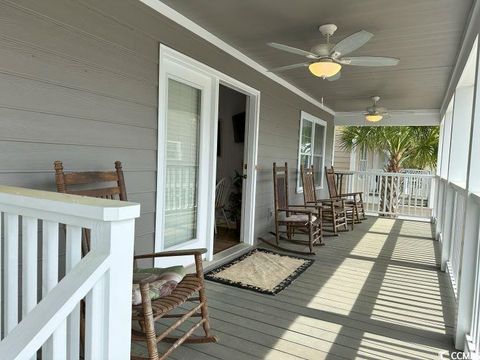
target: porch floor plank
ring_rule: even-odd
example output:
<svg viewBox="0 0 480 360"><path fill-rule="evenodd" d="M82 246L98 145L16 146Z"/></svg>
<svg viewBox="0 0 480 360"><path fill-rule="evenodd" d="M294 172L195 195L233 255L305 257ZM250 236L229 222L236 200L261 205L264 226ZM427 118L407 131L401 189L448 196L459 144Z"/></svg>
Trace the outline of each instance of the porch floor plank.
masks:
<svg viewBox="0 0 480 360"><path fill-rule="evenodd" d="M315 263L286 289L274 297L212 282L207 282L207 289L212 327L221 341L217 344L183 345L172 354L172 359L332 359L438 359L440 351L452 351L455 300L446 274L439 270L439 244L433 238L432 227L430 223L370 217L351 232L342 233L337 237L325 237L326 246L316 248ZM135 343L131 350L145 354L146 347ZM159 344L160 351L165 348L165 344ZM189 326L188 322L182 325L183 330Z"/></svg>

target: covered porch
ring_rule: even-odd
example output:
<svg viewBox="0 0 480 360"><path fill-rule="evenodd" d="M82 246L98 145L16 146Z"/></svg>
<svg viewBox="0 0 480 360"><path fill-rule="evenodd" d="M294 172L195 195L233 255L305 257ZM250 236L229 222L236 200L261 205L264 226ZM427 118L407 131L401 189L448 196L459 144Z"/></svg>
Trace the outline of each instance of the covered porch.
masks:
<svg viewBox="0 0 480 360"><path fill-rule="evenodd" d="M293 206L304 204L300 174L301 165L315 165L318 176L312 192L323 198L329 197L324 170L334 164L335 125L365 125L370 96L380 95L387 115L379 125L431 125L441 127L436 174L396 173L353 171L341 192L362 192L368 218L337 237L324 236L325 246L315 248L314 263L284 290L274 297L205 280L213 335L219 337L219 343L182 344L168 357L174 359L438 359L465 356L480 360L480 48L480 1L408 1L379 6L376 0L349 1L327 0L298 4L281 0L278 7L268 2L224 0L215 7L210 0L88 0L70 1L0 0L0 33L0 359L31 360L127 360L133 354L147 355L147 347L132 341L132 257L137 254L194 250L207 271L257 247L269 247L257 241L276 226L272 164L289 164L284 180ZM224 251L215 251L217 163L232 162L225 144L243 149L235 166L237 215L225 222L238 232L234 245ZM356 54L368 65L348 68L349 58L322 58L309 52L323 41L317 25L337 22L336 44L358 33L375 38ZM299 46L303 58L342 63L342 75L333 82L308 74L309 63L297 64L286 73L271 71L298 61L298 53L280 54L271 41ZM106 200L85 197L84 171L116 184ZM77 196L58 189L57 159L80 180ZM242 111L230 109L224 117L219 110L220 88L224 86L244 97ZM139 260L140 269L181 264L191 270L194 257ZM379 55L395 60L398 67L370 68L371 57ZM183 302L175 311L189 309L204 320L205 297L198 295L199 305L194 310ZM171 320L163 319L157 330L165 330ZM197 265L198 283L203 287L203 273ZM179 329L188 331L194 321L188 320ZM232 137L225 132L227 118ZM86 233L90 243L83 249ZM160 342L159 351L169 346Z"/></svg>
<svg viewBox="0 0 480 360"><path fill-rule="evenodd" d="M327 238L325 247L318 251L314 263L305 273L286 289L276 296L265 295L211 282L207 284L211 322L221 342L207 346L197 345L188 345L181 347L172 355L172 359L373 359L438 359L441 352L447 356L453 349L453 334L455 300L450 288L448 275L440 270L440 245L434 238L434 229L430 223L424 222L371 217L356 227L355 232L342 233L338 238ZM136 344L132 349L136 353L146 352L146 348Z"/></svg>

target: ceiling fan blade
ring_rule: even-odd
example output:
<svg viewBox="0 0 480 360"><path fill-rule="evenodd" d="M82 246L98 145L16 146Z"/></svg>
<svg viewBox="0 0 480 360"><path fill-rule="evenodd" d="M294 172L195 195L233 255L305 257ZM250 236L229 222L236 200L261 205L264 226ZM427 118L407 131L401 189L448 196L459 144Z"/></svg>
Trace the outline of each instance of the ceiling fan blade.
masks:
<svg viewBox="0 0 480 360"><path fill-rule="evenodd" d="M394 66L399 63L399 59L387 57L363 56L358 57L350 57L338 59L338 62L344 65L365 66L369 66L373 67L378 66Z"/></svg>
<svg viewBox="0 0 480 360"><path fill-rule="evenodd" d="M274 68L267 71L271 72L281 72L292 69L303 67L305 67L309 65L309 63L300 63L296 64L288 65L285 66Z"/></svg>
<svg viewBox="0 0 480 360"><path fill-rule="evenodd" d="M317 58L318 56L308 51L296 48L290 46L272 42L271 43L267 43L267 45L277 49L280 50L299 55L305 56L311 58Z"/></svg>
<svg viewBox="0 0 480 360"><path fill-rule="evenodd" d="M349 36L336 44L333 50L334 56L336 57L350 53L359 48L369 41L373 36L373 34L368 32L364 30L362 30Z"/></svg>
<svg viewBox="0 0 480 360"><path fill-rule="evenodd" d="M340 79L341 77L341 72L339 71L336 75L329 77L325 78L329 81L335 81Z"/></svg>

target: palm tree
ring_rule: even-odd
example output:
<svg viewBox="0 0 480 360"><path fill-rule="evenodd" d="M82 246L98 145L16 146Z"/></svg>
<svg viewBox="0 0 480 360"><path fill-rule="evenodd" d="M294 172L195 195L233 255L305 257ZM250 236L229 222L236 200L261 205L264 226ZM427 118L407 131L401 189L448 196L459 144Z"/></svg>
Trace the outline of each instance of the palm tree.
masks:
<svg viewBox="0 0 480 360"><path fill-rule="evenodd" d="M429 168L435 168L437 161L437 156L439 137L439 126L434 126L430 127L414 126L350 126L343 128L340 140L340 146L346 150L351 150L359 146L375 152L387 153L388 160L385 171L390 172L399 172L402 168L406 167L422 169Z"/></svg>
<svg viewBox="0 0 480 360"><path fill-rule="evenodd" d="M362 127L350 126L343 128L340 140L340 146L346 150L351 150L357 147L364 148L376 152L386 153L388 156L388 160L384 170L388 172L398 173L404 167L421 169L430 168L435 168L437 161L437 156L439 137L439 127L402 126L366 126ZM382 176L380 199L380 209L386 209L386 213L395 213L395 208L398 201L398 194L397 181L393 181L393 176Z"/></svg>

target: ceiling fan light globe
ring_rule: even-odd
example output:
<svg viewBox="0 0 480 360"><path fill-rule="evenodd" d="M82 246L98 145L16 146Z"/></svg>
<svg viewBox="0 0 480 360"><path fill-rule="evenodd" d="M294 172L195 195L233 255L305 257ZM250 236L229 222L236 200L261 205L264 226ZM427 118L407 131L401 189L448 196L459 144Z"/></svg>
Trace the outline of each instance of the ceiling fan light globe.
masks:
<svg viewBox="0 0 480 360"><path fill-rule="evenodd" d="M326 60L321 60L317 62L315 62L309 65L309 71L315 76L323 78L327 78L335 75L341 70L342 66L339 64L332 61L328 59L324 59Z"/></svg>
<svg viewBox="0 0 480 360"><path fill-rule="evenodd" d="M366 116L365 114L365 119L370 122L377 122L383 119L383 115L377 114L367 114Z"/></svg>

